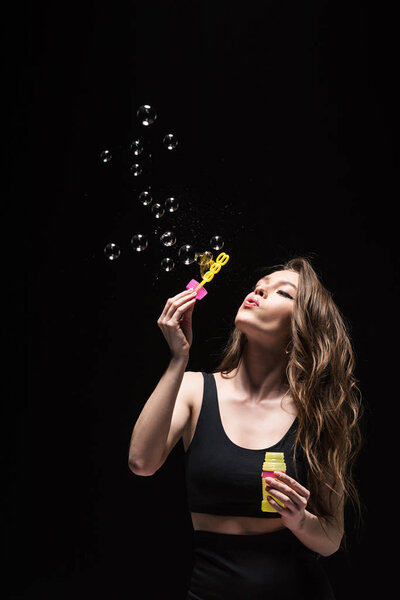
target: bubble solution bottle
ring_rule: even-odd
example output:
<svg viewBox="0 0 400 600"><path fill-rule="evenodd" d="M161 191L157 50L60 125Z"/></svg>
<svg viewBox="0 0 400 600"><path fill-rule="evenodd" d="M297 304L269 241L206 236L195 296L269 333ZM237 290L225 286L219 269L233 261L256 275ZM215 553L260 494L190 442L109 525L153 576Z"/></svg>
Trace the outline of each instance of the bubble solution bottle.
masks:
<svg viewBox="0 0 400 600"><path fill-rule="evenodd" d="M278 512L270 504L267 499L267 495L268 493L265 488L266 486L265 478L270 477L274 478L274 471L281 471L286 472L286 465L284 455L284 453L280 452L266 452L263 467L261 478L262 482L262 497L261 510L264 512ZM281 506L285 506L277 500L276 500Z"/></svg>

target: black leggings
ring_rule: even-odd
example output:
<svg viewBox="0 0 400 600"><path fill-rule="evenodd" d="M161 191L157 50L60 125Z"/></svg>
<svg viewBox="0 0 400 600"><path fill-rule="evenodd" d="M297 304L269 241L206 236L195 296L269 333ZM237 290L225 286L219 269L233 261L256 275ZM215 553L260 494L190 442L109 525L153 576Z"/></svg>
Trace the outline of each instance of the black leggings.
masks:
<svg viewBox="0 0 400 600"><path fill-rule="evenodd" d="M315 553L309 550L286 528L272 533L247 535L225 534L203 531L194 531L194 562L187 600L265 600L272 598L279 600L335 600L327 577Z"/></svg>

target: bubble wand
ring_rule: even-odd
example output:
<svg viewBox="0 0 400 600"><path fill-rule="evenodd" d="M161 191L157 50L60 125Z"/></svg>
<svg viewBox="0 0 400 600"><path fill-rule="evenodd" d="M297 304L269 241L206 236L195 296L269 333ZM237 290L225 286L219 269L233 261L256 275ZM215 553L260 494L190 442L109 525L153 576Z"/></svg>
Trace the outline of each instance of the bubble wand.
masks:
<svg viewBox="0 0 400 600"><path fill-rule="evenodd" d="M223 252L217 257L216 261L210 260L210 269L203 275L203 279L200 283L194 279L193 279L187 284L186 289L192 289L197 292L196 299L200 300L205 297L208 293L203 286L207 283L211 281L216 273L220 271L221 267L227 263L229 259L229 255L228 255Z"/></svg>

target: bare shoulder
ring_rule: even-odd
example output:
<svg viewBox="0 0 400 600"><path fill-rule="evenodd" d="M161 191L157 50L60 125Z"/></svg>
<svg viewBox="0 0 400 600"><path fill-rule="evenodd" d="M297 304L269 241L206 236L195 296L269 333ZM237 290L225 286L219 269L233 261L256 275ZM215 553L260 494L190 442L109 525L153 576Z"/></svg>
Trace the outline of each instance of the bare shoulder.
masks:
<svg viewBox="0 0 400 600"><path fill-rule="evenodd" d="M186 452L193 438L201 408L204 388L204 380L202 372L187 371L185 372L181 388L184 387L185 401L190 411L190 415L187 421L182 436L185 450Z"/></svg>
<svg viewBox="0 0 400 600"><path fill-rule="evenodd" d="M185 371L181 386L182 391L185 397L186 402L188 403L191 409L198 407L200 405L203 393L203 376L201 371Z"/></svg>
<svg viewBox="0 0 400 600"><path fill-rule="evenodd" d="M198 413L197 404L201 403L202 386L201 384L202 372L185 371L183 375L181 383L176 399L173 411L168 435L165 446L158 468L164 463L170 452L182 436L185 450L192 435L194 415Z"/></svg>

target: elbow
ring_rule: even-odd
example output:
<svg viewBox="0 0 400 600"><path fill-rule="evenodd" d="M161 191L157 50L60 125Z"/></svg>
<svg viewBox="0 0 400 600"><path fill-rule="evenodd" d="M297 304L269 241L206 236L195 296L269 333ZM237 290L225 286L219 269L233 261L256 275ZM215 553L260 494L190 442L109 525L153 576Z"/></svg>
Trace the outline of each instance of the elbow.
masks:
<svg viewBox="0 0 400 600"><path fill-rule="evenodd" d="M148 465L145 465L142 461L138 460L133 457L129 457L128 464L130 471L137 475L144 476L153 476L157 469L151 468L150 469Z"/></svg>

